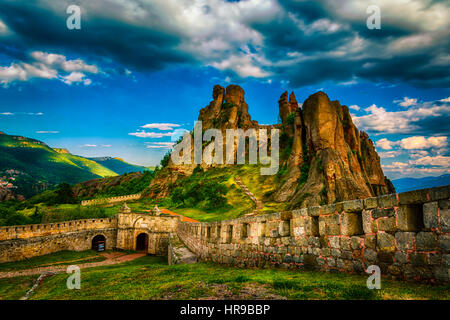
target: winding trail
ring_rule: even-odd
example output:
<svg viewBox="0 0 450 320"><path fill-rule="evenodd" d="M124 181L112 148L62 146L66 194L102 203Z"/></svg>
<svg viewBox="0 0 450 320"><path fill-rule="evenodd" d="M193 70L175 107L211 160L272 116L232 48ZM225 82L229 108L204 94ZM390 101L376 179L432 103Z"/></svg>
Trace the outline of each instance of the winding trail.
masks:
<svg viewBox="0 0 450 320"><path fill-rule="evenodd" d="M255 209L251 212L245 215L246 216L252 216L257 214L263 207L264 206L262 201L261 200L256 198L256 197L248 188L242 181L239 176L235 176L234 179L236 183L243 191L255 204Z"/></svg>
<svg viewBox="0 0 450 320"><path fill-rule="evenodd" d="M85 263L77 265L80 269L103 266L119 264L124 262L131 261L146 255L145 253L136 253L128 254L119 252L105 253L99 253L106 258L106 260L98 262ZM50 273L54 274L66 272L68 265L59 265L55 266L40 267L16 271L0 272L0 278L9 278L23 276L36 275L40 275L44 273Z"/></svg>

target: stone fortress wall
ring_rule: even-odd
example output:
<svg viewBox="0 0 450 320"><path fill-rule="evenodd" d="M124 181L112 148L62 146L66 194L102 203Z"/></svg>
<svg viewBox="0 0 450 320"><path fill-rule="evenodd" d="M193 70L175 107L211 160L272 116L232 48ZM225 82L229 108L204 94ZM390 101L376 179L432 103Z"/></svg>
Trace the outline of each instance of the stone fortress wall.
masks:
<svg viewBox="0 0 450 320"><path fill-rule="evenodd" d="M102 235L105 239L106 249L113 249L136 250L137 238L141 233L145 235L147 245L145 249L149 254L166 255L167 251L169 235L176 230L177 217L153 216L145 214L119 213L115 218L88 219L46 224L0 227L0 263L22 260L63 250L84 251L92 248L94 236Z"/></svg>
<svg viewBox="0 0 450 320"><path fill-rule="evenodd" d="M81 206L85 206L110 203L123 202L133 200L137 200L141 198L141 194L135 194L131 195L127 195L114 197L105 198L101 198L81 201Z"/></svg>
<svg viewBox="0 0 450 320"><path fill-rule="evenodd" d="M382 275L398 279L428 281L450 281L450 214L449 207L450 187L446 186L345 202L290 211L236 219L214 223L195 223L187 222L179 223L177 234L187 247L201 259L241 267L276 267L292 269L308 269L354 273L364 273L369 265L376 265L380 267Z"/></svg>
<svg viewBox="0 0 450 320"><path fill-rule="evenodd" d="M137 249L138 238L144 234L147 242L146 250L149 254L166 255L170 240L177 238L200 259L242 267L276 267L294 269L309 269L363 274L369 265L379 266L383 275L396 279L445 282L450 280L450 186L441 187L344 202L289 211L235 219L213 223L183 222L179 217L121 212L114 218L92 219L37 225L0 227L0 262L15 261L62 250L86 250L91 248L93 237L100 234L105 236L107 249L115 248L133 250Z"/></svg>

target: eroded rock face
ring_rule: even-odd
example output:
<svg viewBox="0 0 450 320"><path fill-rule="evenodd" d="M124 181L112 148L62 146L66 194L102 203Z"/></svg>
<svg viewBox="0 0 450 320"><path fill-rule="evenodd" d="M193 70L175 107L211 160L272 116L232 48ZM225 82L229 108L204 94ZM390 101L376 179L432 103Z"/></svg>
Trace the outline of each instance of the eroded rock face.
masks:
<svg viewBox="0 0 450 320"><path fill-rule="evenodd" d="M288 202L290 208L303 207L354 199L371 197L395 191L390 181L384 176L380 163L380 159L375 150L373 143L365 132L360 132L354 125L348 108L337 101L331 101L324 92L318 92L310 96L300 108L293 92L289 96L286 90L278 100L283 140L281 147L291 152L286 158L281 160L280 167L288 168L282 178L277 192L272 196L276 202ZM225 129L240 129L260 128L257 122L251 120L243 89L236 85L231 85L226 88L216 84L212 94L213 99L208 106L200 110L199 118L202 122L204 131L210 128L220 129L225 137ZM156 191L154 195L169 196L169 189L164 185L175 182L179 177L190 175L196 166L195 164L178 166L169 161L168 172L165 176L153 180L151 189Z"/></svg>
<svg viewBox="0 0 450 320"><path fill-rule="evenodd" d="M294 189L292 170L286 182L275 196L276 201L284 201L292 195L290 202L291 207L303 207L360 198L364 198L394 192L392 185L384 175L380 163L380 159L375 150L373 143L365 132L360 133L353 123L348 108L337 101L330 101L327 95L323 92L317 92L309 97L303 104L301 112L297 111L300 116L292 129L286 122L285 130L295 130L292 151L288 162L289 168L304 164L300 171L296 176L301 177L301 171L308 171L307 179L300 179ZM304 150L298 147L298 141L302 141L303 136Z"/></svg>

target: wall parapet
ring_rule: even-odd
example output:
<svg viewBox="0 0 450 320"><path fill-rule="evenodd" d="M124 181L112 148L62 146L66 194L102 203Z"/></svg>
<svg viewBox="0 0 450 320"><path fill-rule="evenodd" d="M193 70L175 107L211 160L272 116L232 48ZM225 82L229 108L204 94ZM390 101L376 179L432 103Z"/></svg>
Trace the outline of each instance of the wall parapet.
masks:
<svg viewBox="0 0 450 320"><path fill-rule="evenodd" d="M117 228L118 221L116 216L112 218L104 218L86 219L67 221L42 224L22 225L8 226L0 227L0 241L19 239L25 239L37 237L83 231L88 230L104 229Z"/></svg>
<svg viewBox="0 0 450 320"><path fill-rule="evenodd" d="M141 198L141 194L137 194L128 195L105 198L101 198L86 200L82 200L80 205L85 206L94 205L111 203L128 201L131 200L137 200Z"/></svg>
<svg viewBox="0 0 450 320"><path fill-rule="evenodd" d="M179 222L177 232L180 238L200 259L244 267L273 267L322 270L327 271L333 270L351 273L364 273L369 265L379 265L383 275L392 278L411 280L448 282L450 278L450 186L445 186L376 197L342 202L326 205L210 223Z"/></svg>

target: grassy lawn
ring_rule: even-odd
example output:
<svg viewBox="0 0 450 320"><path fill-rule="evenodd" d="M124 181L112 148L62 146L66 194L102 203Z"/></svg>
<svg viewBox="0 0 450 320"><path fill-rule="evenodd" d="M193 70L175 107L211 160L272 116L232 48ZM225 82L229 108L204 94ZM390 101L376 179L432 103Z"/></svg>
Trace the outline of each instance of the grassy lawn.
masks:
<svg viewBox="0 0 450 320"><path fill-rule="evenodd" d="M62 251L54 253L36 257L20 261L3 263L0 264L0 272L13 271L33 268L42 267L53 265L60 265L71 264L71 262L75 262L78 264L89 262L96 262L105 260L105 258L101 256L96 252L92 250L89 250L80 252L72 251Z"/></svg>
<svg viewBox="0 0 450 320"><path fill-rule="evenodd" d="M46 278L30 299L205 299L210 298L229 299L233 298L246 299L410 299L450 299L450 286L434 286L382 280L382 290L367 290L366 285L366 277L362 276L319 272L264 269L239 269L208 263L168 266L166 258L146 256L139 259L118 265L83 269L81 273L81 290L68 290L66 286L67 274L60 274ZM0 279L0 298L5 299L16 299L24 294L31 286L36 277L19 277L10 279Z"/></svg>

